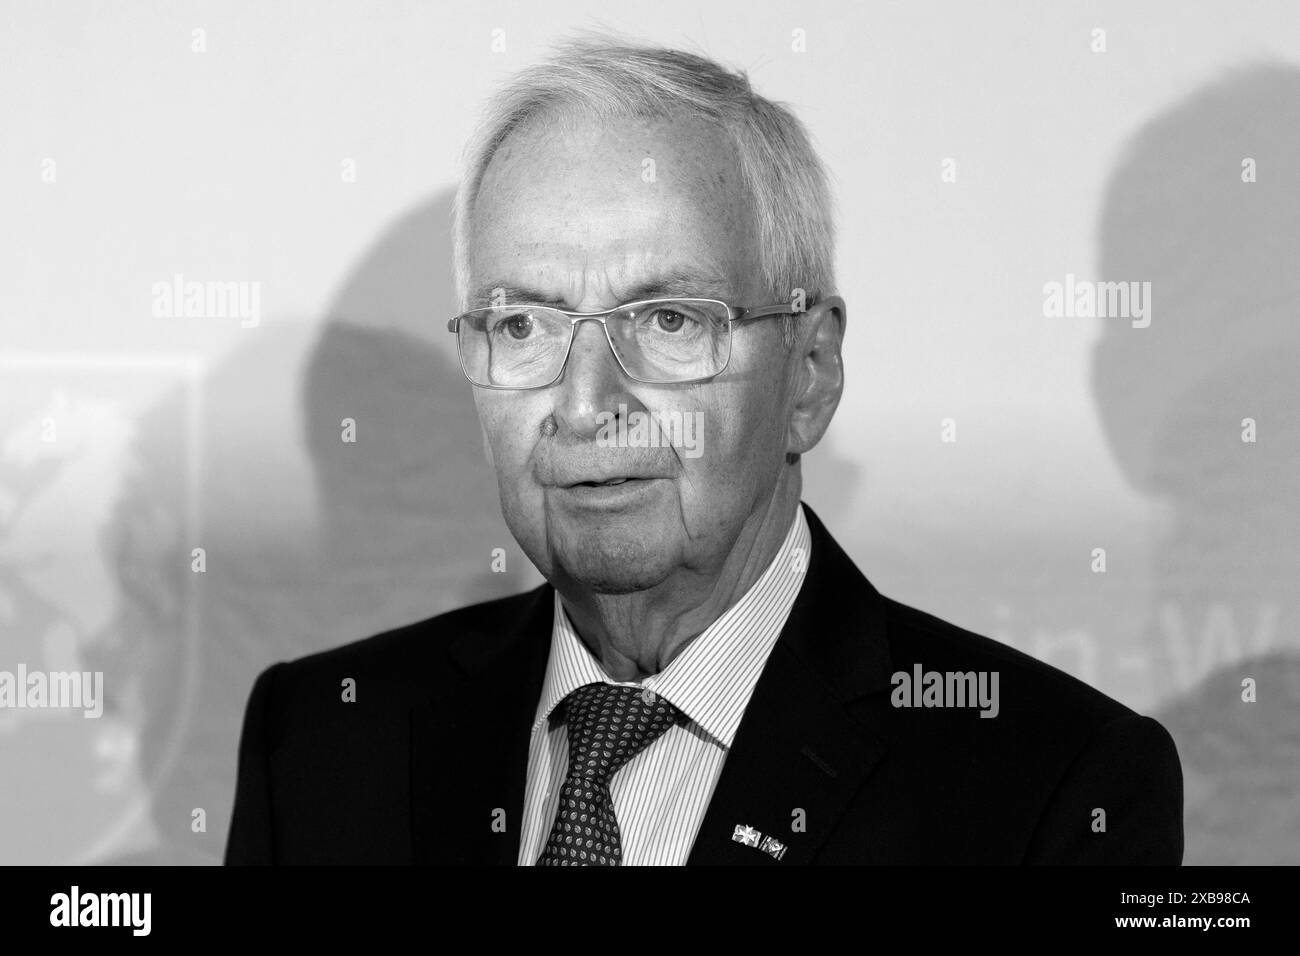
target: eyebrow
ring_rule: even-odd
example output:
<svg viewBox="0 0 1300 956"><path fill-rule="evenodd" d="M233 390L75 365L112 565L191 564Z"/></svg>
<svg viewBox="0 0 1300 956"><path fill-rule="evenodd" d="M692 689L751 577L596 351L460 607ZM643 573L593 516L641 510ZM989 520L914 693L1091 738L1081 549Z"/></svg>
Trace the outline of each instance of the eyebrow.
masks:
<svg viewBox="0 0 1300 956"><path fill-rule="evenodd" d="M700 272L683 269L671 269L619 291L618 297L619 304L650 299L690 297L713 298L728 301L731 294L732 283L721 273L713 271ZM557 297L530 287L504 282L494 282L481 285L471 297L471 304L489 304L495 293L500 292L506 303L538 305L573 311L570 304L562 297Z"/></svg>

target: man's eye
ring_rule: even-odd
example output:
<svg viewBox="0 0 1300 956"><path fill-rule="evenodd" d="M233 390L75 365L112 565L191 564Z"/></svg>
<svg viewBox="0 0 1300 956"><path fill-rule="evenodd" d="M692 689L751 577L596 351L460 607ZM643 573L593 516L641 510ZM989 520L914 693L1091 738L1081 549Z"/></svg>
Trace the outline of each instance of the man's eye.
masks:
<svg viewBox="0 0 1300 956"><path fill-rule="evenodd" d="M657 328L662 331L671 333L679 331L691 320L679 311L660 309L653 314L652 318Z"/></svg>
<svg viewBox="0 0 1300 956"><path fill-rule="evenodd" d="M526 338L533 332L534 321L531 315L526 312L505 317L496 323L495 329L498 334L504 333L514 340L521 340Z"/></svg>

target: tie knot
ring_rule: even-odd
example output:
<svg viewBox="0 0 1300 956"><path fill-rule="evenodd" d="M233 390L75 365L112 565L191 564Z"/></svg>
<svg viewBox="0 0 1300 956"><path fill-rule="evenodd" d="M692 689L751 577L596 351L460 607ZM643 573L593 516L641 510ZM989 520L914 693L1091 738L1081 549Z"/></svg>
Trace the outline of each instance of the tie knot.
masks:
<svg viewBox="0 0 1300 956"><path fill-rule="evenodd" d="M574 690L565 700L565 716L568 734L569 764L568 775L606 783L616 771L652 743L681 718L681 712L661 696L648 694L637 688L603 683L591 683Z"/></svg>

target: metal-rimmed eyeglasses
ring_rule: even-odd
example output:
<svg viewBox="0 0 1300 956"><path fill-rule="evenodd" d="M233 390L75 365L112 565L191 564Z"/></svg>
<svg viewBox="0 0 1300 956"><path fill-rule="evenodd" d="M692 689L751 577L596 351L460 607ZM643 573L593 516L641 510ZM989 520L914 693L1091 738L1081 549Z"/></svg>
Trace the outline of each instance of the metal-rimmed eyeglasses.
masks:
<svg viewBox="0 0 1300 956"><path fill-rule="evenodd" d="M720 300L704 298L663 298L634 302L597 312L575 312L537 305L508 305L473 309L448 321L448 330L457 335L458 352L463 373L476 386L495 389L529 389L546 387L559 380L567 363L578 324L589 319L601 323L610 348L624 373L635 382L650 384L685 384L707 381L724 372L730 361L733 324L772 316L794 314L789 303L748 308L733 306Z"/></svg>

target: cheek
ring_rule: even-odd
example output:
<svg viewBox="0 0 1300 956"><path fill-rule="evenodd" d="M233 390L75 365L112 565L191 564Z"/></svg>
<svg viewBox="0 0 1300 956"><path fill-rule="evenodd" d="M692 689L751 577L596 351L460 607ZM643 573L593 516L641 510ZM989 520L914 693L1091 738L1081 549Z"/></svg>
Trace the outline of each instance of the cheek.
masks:
<svg viewBox="0 0 1300 956"><path fill-rule="evenodd" d="M784 404L784 384L780 378L781 368L766 368L760 373L755 373L735 383L710 403L712 409L706 412L706 434L718 448L718 466L749 467L772 456L782 457L784 450L787 414Z"/></svg>
<svg viewBox="0 0 1300 956"><path fill-rule="evenodd" d="M714 498L718 496L745 499L747 490L765 483L777 462L784 461L785 430L775 388L760 394L737 395L736 400L744 404L715 406L703 412L701 444L702 454L696 458L683 460L689 481L684 483L683 492L691 496Z"/></svg>
<svg viewBox="0 0 1300 956"><path fill-rule="evenodd" d="M514 484L526 473L528 460L533 448L534 438L526 424L529 420L525 409L505 406L496 395L478 401L478 412L492 457L492 462L499 478L509 484Z"/></svg>

